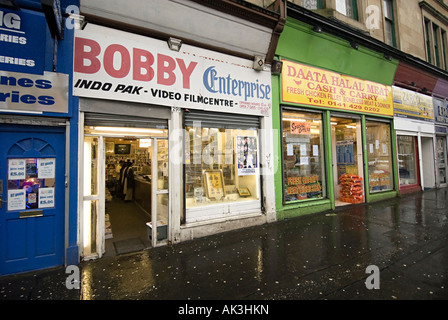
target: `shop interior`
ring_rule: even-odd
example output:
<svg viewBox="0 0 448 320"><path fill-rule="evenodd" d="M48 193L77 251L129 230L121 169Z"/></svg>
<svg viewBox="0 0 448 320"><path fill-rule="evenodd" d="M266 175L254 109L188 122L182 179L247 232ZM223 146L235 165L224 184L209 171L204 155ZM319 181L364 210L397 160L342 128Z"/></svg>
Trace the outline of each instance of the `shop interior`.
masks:
<svg viewBox="0 0 448 320"><path fill-rule="evenodd" d="M105 255L113 255L142 250L151 246L152 211L156 208L158 225L166 225L163 230L159 229L158 240L167 239L168 207L168 140L159 138L167 137L167 130L161 129L149 129L106 127L85 127L85 135L101 135L103 139L104 153L104 197ZM157 207L153 206L152 202L154 190L151 183L157 180L157 190L167 190L162 194L156 191ZM153 178L153 170L154 158L158 164ZM100 163L97 170L92 170L92 178L95 172L102 172ZM153 147L156 140L158 145ZM153 157L155 151L157 156ZM99 179L99 184L103 180Z"/></svg>
<svg viewBox="0 0 448 320"><path fill-rule="evenodd" d="M399 171L400 187L420 184L419 178L418 155L417 141L417 137L411 136L399 135L397 136L398 156L398 163Z"/></svg>
<svg viewBox="0 0 448 320"><path fill-rule="evenodd" d="M359 119L342 118L336 117L331 117L331 130L333 166L334 187L335 197L335 206L364 203L363 160L362 148L359 142L362 141L361 132L361 123Z"/></svg>

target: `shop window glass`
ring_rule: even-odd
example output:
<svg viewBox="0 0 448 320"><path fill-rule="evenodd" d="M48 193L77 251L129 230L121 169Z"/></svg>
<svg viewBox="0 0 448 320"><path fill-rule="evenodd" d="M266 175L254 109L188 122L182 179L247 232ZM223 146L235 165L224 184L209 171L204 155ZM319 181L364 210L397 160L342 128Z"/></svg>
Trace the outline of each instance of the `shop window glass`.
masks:
<svg viewBox="0 0 448 320"><path fill-rule="evenodd" d="M240 202L259 199L259 151L258 130L227 129L219 128L207 128L199 127L186 127L185 136L185 181L186 205L187 209L215 204Z"/></svg>
<svg viewBox="0 0 448 320"><path fill-rule="evenodd" d="M366 121L367 150L369 181L369 189L371 193L380 191L393 190L393 177L391 143L390 124L386 123L371 121Z"/></svg>
<svg viewBox="0 0 448 320"><path fill-rule="evenodd" d="M284 202L301 200L321 198L326 196L324 177L325 173L324 160L324 151L322 121L322 115L319 113L313 113L290 111L284 111L282 115L283 134L282 139L284 186Z"/></svg>
<svg viewBox="0 0 448 320"><path fill-rule="evenodd" d="M56 158L17 158L15 159L8 159L8 197L7 202L9 211L18 210L38 209L47 208L53 208L55 204L54 202L55 196L55 174Z"/></svg>
<svg viewBox="0 0 448 320"><path fill-rule="evenodd" d="M320 9L322 8L322 0L302 0L301 3L301 5L307 9L311 10Z"/></svg>
<svg viewBox="0 0 448 320"><path fill-rule="evenodd" d="M415 141L415 137L409 136L397 136L398 152L398 163L399 171L400 185L413 185L418 183L417 179L416 150Z"/></svg>
<svg viewBox="0 0 448 320"><path fill-rule="evenodd" d="M437 137L437 156L439 172L439 184L443 184L447 183L447 138L445 137Z"/></svg>
<svg viewBox="0 0 448 320"><path fill-rule="evenodd" d="M359 19L358 18L357 4L357 0L336 0L336 11L337 11L342 14L355 20Z"/></svg>

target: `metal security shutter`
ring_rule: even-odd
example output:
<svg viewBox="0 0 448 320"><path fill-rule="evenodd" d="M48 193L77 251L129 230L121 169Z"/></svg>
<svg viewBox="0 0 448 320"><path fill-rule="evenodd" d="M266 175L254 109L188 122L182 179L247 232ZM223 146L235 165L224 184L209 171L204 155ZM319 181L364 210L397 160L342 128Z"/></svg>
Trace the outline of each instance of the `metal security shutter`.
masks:
<svg viewBox="0 0 448 320"><path fill-rule="evenodd" d="M132 116L97 113L84 112L84 125L89 126L104 126L125 127L144 128L148 128L167 129L168 125L167 120L163 119L158 119Z"/></svg>
<svg viewBox="0 0 448 320"><path fill-rule="evenodd" d="M256 116L244 115L241 114L223 113L210 112L198 110L191 110L184 113L184 125L189 127L193 127L194 122L200 122L200 127L211 128L238 129L256 129L260 128L260 118Z"/></svg>

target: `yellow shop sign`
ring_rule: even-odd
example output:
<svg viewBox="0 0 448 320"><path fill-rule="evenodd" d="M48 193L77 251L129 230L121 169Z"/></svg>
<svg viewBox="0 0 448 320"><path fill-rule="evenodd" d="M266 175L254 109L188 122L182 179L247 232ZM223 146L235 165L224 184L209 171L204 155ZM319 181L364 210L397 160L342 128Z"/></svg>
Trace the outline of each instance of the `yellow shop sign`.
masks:
<svg viewBox="0 0 448 320"><path fill-rule="evenodd" d="M392 87L377 83L352 77L321 69L283 60L282 85L282 101L287 102L322 107L340 109L350 111L390 116L394 116L393 105L393 96Z"/></svg>

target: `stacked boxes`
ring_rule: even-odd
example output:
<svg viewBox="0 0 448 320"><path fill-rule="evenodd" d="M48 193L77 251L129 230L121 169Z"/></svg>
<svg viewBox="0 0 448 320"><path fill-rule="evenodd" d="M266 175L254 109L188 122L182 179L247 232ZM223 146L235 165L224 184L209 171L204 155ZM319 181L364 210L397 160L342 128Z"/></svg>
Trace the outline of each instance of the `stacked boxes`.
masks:
<svg viewBox="0 0 448 320"><path fill-rule="evenodd" d="M362 177L353 174L349 174L345 173L339 177L339 181L341 185L340 194L340 200L346 202L356 204L363 203L364 199L362 183Z"/></svg>

